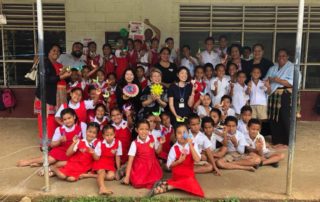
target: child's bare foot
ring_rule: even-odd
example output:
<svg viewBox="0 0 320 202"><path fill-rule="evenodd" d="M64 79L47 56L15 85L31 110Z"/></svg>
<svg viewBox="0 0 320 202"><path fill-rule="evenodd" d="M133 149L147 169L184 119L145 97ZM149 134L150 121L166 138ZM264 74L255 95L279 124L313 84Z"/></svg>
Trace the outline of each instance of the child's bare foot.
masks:
<svg viewBox="0 0 320 202"><path fill-rule="evenodd" d="M100 187L99 192L100 195L110 195L114 193L110 190L109 190L105 187Z"/></svg>
<svg viewBox="0 0 320 202"><path fill-rule="evenodd" d="M29 167L39 167L43 165L38 163L33 163L29 165L31 166Z"/></svg>
<svg viewBox="0 0 320 202"><path fill-rule="evenodd" d="M31 163L27 160L21 160L17 162L17 167L23 167L31 165L29 164Z"/></svg>
<svg viewBox="0 0 320 202"><path fill-rule="evenodd" d="M257 170L253 167L248 167L247 171L254 172Z"/></svg>

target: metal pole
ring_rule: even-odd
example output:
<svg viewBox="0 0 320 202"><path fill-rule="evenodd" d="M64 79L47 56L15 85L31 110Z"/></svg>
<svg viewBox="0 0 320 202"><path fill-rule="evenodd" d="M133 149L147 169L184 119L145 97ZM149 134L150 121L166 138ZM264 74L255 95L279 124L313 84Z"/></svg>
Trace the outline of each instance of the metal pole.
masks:
<svg viewBox="0 0 320 202"><path fill-rule="evenodd" d="M291 106L292 106L290 118L290 123L289 144L288 162L287 166L288 168L287 171L287 178L286 193L289 197L290 196L292 192L292 186L293 164L294 154L296 135L296 119L297 103L297 99L299 84L299 75L301 52L302 36L303 28L304 6L304 0L299 0L299 7L298 24L297 28L296 45L295 58L294 71L293 88Z"/></svg>
<svg viewBox="0 0 320 202"><path fill-rule="evenodd" d="M41 0L37 0L37 14L38 36L38 47L39 59L40 81L40 87L41 103L42 133L42 143L43 155L44 163L43 161L44 173L45 185L43 189L46 193L50 190L49 183L49 177L48 148L47 126L47 119L46 98L46 93L45 89L46 89L45 77L44 56L44 42L43 25L42 6L42 2Z"/></svg>

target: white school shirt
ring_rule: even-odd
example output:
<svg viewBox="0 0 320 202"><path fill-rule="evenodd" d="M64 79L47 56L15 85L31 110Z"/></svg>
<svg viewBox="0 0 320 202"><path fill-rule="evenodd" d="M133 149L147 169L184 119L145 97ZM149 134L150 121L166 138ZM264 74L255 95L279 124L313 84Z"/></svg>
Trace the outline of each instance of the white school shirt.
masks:
<svg viewBox="0 0 320 202"><path fill-rule="evenodd" d="M172 163L177 160L176 157L176 155L174 147L177 145L179 148L182 154L183 153L189 154L190 152L190 148L188 143L183 146L177 142L171 147L171 148L168 155L167 164L166 164L168 168L169 169ZM195 151L199 158L201 157L199 149L197 145L195 143L194 146Z"/></svg>
<svg viewBox="0 0 320 202"><path fill-rule="evenodd" d="M94 101L92 100L86 100L84 101L85 107L88 111L88 109L93 109L95 108L94 103ZM79 108L80 106L80 102L79 102L75 104L71 103L71 101L69 101L68 106L68 107L73 109L75 110ZM59 117L60 119L61 111L66 108L64 108L64 104L62 104L57 111L55 115L55 117Z"/></svg>
<svg viewBox="0 0 320 202"><path fill-rule="evenodd" d="M124 58L127 56L125 55L121 56L121 54L119 54L123 51L120 49L116 49L115 52L115 56L118 58Z"/></svg>
<svg viewBox="0 0 320 202"><path fill-rule="evenodd" d="M132 141L128 154L130 156L135 156L137 151L137 149L135 141ZM148 135L144 143L140 138L139 139L139 135L137 138L137 142L141 143L142 144L147 144L149 142L150 138ZM154 144L152 145L155 150L159 147L159 143L155 137L154 140Z"/></svg>
<svg viewBox="0 0 320 202"><path fill-rule="evenodd" d="M230 107L227 111L226 117L227 116L235 116L235 110L234 109ZM219 108L222 114L223 116L224 114L224 113L222 109L223 108Z"/></svg>
<svg viewBox="0 0 320 202"><path fill-rule="evenodd" d="M82 139L77 142L74 146L73 150L75 153L78 149L78 148L80 141L84 142L85 143L87 147L94 148L95 148L94 145L94 143L97 139L96 138L94 139L90 142L89 143L86 139ZM95 154L97 154L96 151ZM95 152L95 149L94 150Z"/></svg>
<svg viewBox="0 0 320 202"><path fill-rule="evenodd" d="M215 89L214 83L217 81L218 81L218 86L217 95L213 97L212 96L212 101L213 105L220 104L222 96L228 94L228 91L230 78L229 78L226 76L224 76L221 80L217 77L212 81L211 86L211 90L214 91Z"/></svg>
<svg viewBox="0 0 320 202"><path fill-rule="evenodd" d="M246 85L242 86L238 83L236 83L234 84L232 100L233 109L234 109L236 114L240 114L241 110L242 107L246 104L249 99L249 96L244 92L247 90L247 86Z"/></svg>
<svg viewBox="0 0 320 202"><path fill-rule="evenodd" d="M161 130L154 129L151 131L151 135L152 135L154 139L156 139L160 137L161 137Z"/></svg>
<svg viewBox="0 0 320 202"><path fill-rule="evenodd" d="M223 141L223 137L222 137L218 135L213 132L210 139L211 145L210 149L213 151L216 149L216 145L217 141L221 143Z"/></svg>
<svg viewBox="0 0 320 202"><path fill-rule="evenodd" d="M177 57L176 49L172 48L174 49L171 49L171 51L170 55L169 60L171 63L175 63L177 61L174 61L178 58Z"/></svg>
<svg viewBox="0 0 320 202"><path fill-rule="evenodd" d="M202 64L211 63L213 65L214 69L216 65L220 63L222 62L220 62L220 58L219 56L216 52L212 51L210 53L206 50L202 52L201 53L201 62Z"/></svg>
<svg viewBox="0 0 320 202"><path fill-rule="evenodd" d="M54 134L52 138L52 141L58 141L62 135L60 132L60 127L57 127L55 130ZM86 131L87 127L86 123L82 122L80 124L82 136L82 139L86 139ZM75 128L75 124L70 128L66 127L65 125L61 126L66 132L72 132Z"/></svg>
<svg viewBox="0 0 320 202"><path fill-rule="evenodd" d="M268 95L267 94L267 89L264 85L264 82L261 80L259 80L257 84L257 85L252 81L250 81L252 84L250 95L250 105L260 105L267 106Z"/></svg>
<svg viewBox="0 0 320 202"><path fill-rule="evenodd" d="M245 137L246 139L248 137L248 133L247 124L242 121L244 120L240 119L238 122L237 130L241 132Z"/></svg>
<svg viewBox="0 0 320 202"><path fill-rule="evenodd" d="M200 153L204 150L211 147L211 143L207 136L205 135L200 131L198 132L196 136L192 135L191 131L189 129L189 136L191 133L192 137L193 143L198 146L199 151Z"/></svg>
<svg viewBox="0 0 320 202"><path fill-rule="evenodd" d="M204 79L204 80L206 84L206 88L205 92L209 94L212 99L214 96L212 91L211 90L212 83L215 78L215 77L210 78L212 79Z"/></svg>
<svg viewBox="0 0 320 202"><path fill-rule="evenodd" d="M264 137L259 133L255 138L253 141L249 136L246 138L247 144L247 146L253 149L256 149L256 141L259 139L261 139L263 144L263 154L266 154L270 152L270 150L266 148L266 143Z"/></svg>
<svg viewBox="0 0 320 202"><path fill-rule="evenodd" d="M184 58L182 59L180 65L180 66L184 66L188 68L192 77L194 76L194 70L195 66L199 65L199 64L196 58L195 58L191 56L190 55L191 60L195 62L195 64L193 64L193 63L188 60L190 59Z"/></svg>
<svg viewBox="0 0 320 202"><path fill-rule="evenodd" d="M103 144L105 144L106 147L109 148L113 147L115 143L115 139L114 138L111 144L107 143L108 142L104 139L101 143L101 141L99 142L98 143L95 148L95 154L96 152L97 156L101 156L101 151L102 153L101 146ZM121 141L118 140L118 148L116 150L116 154L117 156L121 156L122 154L122 146Z"/></svg>
<svg viewBox="0 0 320 202"><path fill-rule="evenodd" d="M244 154L245 150L245 146L247 146L247 143L245 137L241 132L237 130L235 134L233 135L229 134L226 136L235 136L237 140L238 145L236 149L231 141L232 140L228 140L227 145L228 152L237 152L241 154Z"/></svg>
<svg viewBox="0 0 320 202"><path fill-rule="evenodd" d="M200 105L198 106L196 111L197 111L198 116L209 116L210 115L210 112L209 113L209 114L207 113L204 106ZM210 110L213 108L209 107L210 111L212 111Z"/></svg>

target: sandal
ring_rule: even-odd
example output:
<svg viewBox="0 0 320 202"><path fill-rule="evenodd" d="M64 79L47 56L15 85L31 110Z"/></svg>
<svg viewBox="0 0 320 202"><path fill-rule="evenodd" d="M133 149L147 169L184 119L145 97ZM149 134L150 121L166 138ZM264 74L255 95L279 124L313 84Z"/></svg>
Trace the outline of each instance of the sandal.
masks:
<svg viewBox="0 0 320 202"><path fill-rule="evenodd" d="M41 170L39 170L37 174L39 175L37 176L43 177L45 172L43 167ZM54 172L52 171L50 167L48 169L48 173L49 177L50 177L54 176Z"/></svg>
<svg viewBox="0 0 320 202"><path fill-rule="evenodd" d="M163 182L160 180L159 180L155 182L152 188L148 194L147 197L153 197L156 193L155 192L156 188L160 186Z"/></svg>
<svg viewBox="0 0 320 202"><path fill-rule="evenodd" d="M168 185L166 181L159 181L161 182L150 191L148 196L151 197L155 196L154 195L166 193L168 190Z"/></svg>

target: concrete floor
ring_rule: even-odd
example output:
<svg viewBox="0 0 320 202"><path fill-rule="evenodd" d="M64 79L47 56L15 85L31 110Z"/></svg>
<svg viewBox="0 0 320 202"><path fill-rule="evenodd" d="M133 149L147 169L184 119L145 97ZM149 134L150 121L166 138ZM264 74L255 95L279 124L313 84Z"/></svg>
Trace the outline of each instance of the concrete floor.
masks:
<svg viewBox="0 0 320 202"><path fill-rule="evenodd" d="M255 201L262 200L282 201L288 199L307 201L320 200L320 159L319 155L320 149L320 126L319 122L298 122L297 139L294 162L293 185L293 194L289 198L285 195L287 160L281 162L279 168L265 167L260 168L254 173L243 171L222 171L223 176L219 177L209 174L196 175L204 190L206 198L215 199L233 197ZM44 195L41 189L44 184L44 178L33 175L38 168L18 168L14 166L19 159L41 155L38 147L37 128L36 121L32 119L0 119L0 135L1 139L0 146L0 201L4 200L9 201L14 197L26 196L35 197ZM56 178L50 178L51 191L45 195L64 196L97 196L97 186L94 179L87 179L72 183L61 181ZM105 183L114 191L114 196L124 196L143 197L148 191L144 189L133 189L132 187L120 185L119 182L114 181ZM184 197L191 198L191 196L178 191L174 191L163 195L165 196ZM17 151L24 148L24 150Z"/></svg>

